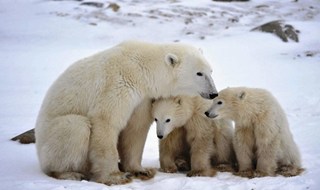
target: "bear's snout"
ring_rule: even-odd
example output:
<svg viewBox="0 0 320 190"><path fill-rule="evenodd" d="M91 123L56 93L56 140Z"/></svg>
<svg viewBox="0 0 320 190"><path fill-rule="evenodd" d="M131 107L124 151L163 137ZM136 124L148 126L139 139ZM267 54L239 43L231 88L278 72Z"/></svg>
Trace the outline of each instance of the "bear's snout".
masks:
<svg viewBox="0 0 320 190"><path fill-rule="evenodd" d="M209 118L213 118L212 119L217 117L218 115L219 114L210 113L210 111L206 111L204 114Z"/></svg>
<svg viewBox="0 0 320 190"><path fill-rule="evenodd" d="M213 94L209 94L209 98L212 99L213 99L218 96L218 93L211 93Z"/></svg>
<svg viewBox="0 0 320 190"><path fill-rule="evenodd" d="M163 138L163 135L157 135L158 138L161 139Z"/></svg>

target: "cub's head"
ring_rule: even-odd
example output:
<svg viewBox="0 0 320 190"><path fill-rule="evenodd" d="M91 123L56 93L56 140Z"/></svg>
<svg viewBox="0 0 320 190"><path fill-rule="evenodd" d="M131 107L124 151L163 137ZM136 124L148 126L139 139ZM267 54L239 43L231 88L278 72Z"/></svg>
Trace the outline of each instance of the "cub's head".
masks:
<svg viewBox="0 0 320 190"><path fill-rule="evenodd" d="M189 119L192 115L193 110L189 108L190 106L189 100L179 96L180 97L160 98L156 100L152 103L152 115L156 123L157 131L157 136L159 139L163 139L167 137L167 135L171 133L175 128L182 127Z"/></svg>
<svg viewBox="0 0 320 190"><path fill-rule="evenodd" d="M240 106L244 103L247 95L245 90L243 90L236 88L227 88L225 89L220 91L218 96L217 97L213 99L213 102L210 108L205 113L206 116L210 118L217 119L222 119L222 118L235 120L241 112L245 111L243 110L239 110L239 107L243 107L244 106Z"/></svg>
<svg viewBox="0 0 320 190"><path fill-rule="evenodd" d="M193 47L188 46L184 45L178 45L174 47L172 53L167 53L165 58L165 62L172 67L172 72L174 76L174 80L172 85L174 85L174 91L172 95L189 95L191 96L200 95L204 98L208 99L212 99L218 95L215 85L211 76L212 70L210 66L203 56L201 51Z"/></svg>

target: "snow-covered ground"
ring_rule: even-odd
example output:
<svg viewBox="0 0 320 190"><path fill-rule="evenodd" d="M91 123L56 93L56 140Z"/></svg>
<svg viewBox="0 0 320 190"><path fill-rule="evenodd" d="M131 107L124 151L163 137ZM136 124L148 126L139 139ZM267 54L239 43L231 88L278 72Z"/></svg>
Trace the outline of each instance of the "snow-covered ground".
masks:
<svg viewBox="0 0 320 190"><path fill-rule="evenodd" d="M254 0L244 3L220 3L207 0L154 0L150 1L136 0L122 0L116 3L121 7L115 12L107 6L112 2L101 0L94 1L104 3L102 8L80 5L82 1L24 0L0 0L0 153L0 189L8 190L79 189L91 190L104 189L204 189L244 189L288 189L292 190L309 189L320 189L320 53L320 2L316 0L301 0L297 2L290 0L273 1L269 0ZM138 39L156 42L169 42L178 41L190 43L201 48L214 69L213 76L218 89L230 86L245 86L266 88L272 92L279 100L287 114L295 140L301 151L305 172L300 176L288 178L279 176L249 179L237 177L229 173L220 173L215 177L199 177L189 178L182 174L167 174L158 172L153 180L145 181L135 180L128 185L111 186L85 181L66 181L50 178L40 171L34 144L22 145L9 140L12 137L34 127L38 111L46 91L54 80L74 61L115 45L125 39ZM290 41L286 44L272 34L257 32L250 32L251 29L266 22L281 19L300 31L300 43ZM154 124L149 133L143 157L143 165L147 167L159 167L158 158L158 144Z"/></svg>

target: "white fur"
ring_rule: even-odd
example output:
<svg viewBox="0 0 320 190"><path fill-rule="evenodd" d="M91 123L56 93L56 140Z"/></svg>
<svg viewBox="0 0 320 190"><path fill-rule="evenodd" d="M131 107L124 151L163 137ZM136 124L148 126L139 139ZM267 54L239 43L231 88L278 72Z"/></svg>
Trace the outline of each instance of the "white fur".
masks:
<svg viewBox="0 0 320 190"><path fill-rule="evenodd" d="M112 48L81 60L70 66L54 83L48 91L40 110L36 125L36 143L38 156L42 170L53 177L65 179L79 179L83 177L90 177L90 180L107 184L122 184L130 181L127 176L119 172L118 163L119 158L117 147L119 134L121 139L131 138L133 142L123 141L118 148L131 144L138 144L132 149L137 151L132 162L122 160L124 171L131 170L142 170L140 162L147 131L151 123L150 117L146 117L144 122L138 120L151 109L147 106L151 98L165 97L178 94L200 94L204 97L208 98L217 93L211 78L211 69L199 51L193 47L181 44L156 44L133 41L128 41L120 44ZM130 135L136 136L140 126L142 130L142 139L137 142ZM133 152L127 153L127 147L119 151L121 155L133 155ZM133 133L125 132L127 127L137 126L136 130L132 128ZM196 72L202 72L203 76L198 76Z"/></svg>
<svg viewBox="0 0 320 190"><path fill-rule="evenodd" d="M190 159L191 171L186 175L191 176L213 176L217 173L211 166L212 160L215 167L222 164L229 165L228 168L231 169L234 154L233 153L232 143L233 129L231 122L224 120L215 121L208 118L204 115L205 111L210 107L211 101L203 99L199 96L194 97L186 96L176 96L178 97L164 98L166 99L160 98L154 102L152 108L152 114L156 121L157 125L157 135L160 139L160 166L163 172L175 172L180 168L179 164L183 159L186 163L181 167L184 169L188 168Z"/></svg>
<svg viewBox="0 0 320 190"><path fill-rule="evenodd" d="M286 115L278 102L272 94L263 89L253 88L238 87L236 88L228 88L220 91L218 97L215 98L211 107L206 113L207 116L216 119L227 118L235 121L235 129L234 146L239 166L239 174L246 177L261 176L267 175L272 176L277 173L287 176L297 175L302 171L301 167L300 154L297 146L290 131ZM252 171L256 168L255 172Z"/></svg>

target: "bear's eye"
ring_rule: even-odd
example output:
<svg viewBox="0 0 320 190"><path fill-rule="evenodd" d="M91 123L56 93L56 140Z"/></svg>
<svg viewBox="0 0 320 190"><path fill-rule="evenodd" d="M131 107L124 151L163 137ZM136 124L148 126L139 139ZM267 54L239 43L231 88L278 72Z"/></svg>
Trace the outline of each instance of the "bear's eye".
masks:
<svg viewBox="0 0 320 190"><path fill-rule="evenodd" d="M203 76L203 73L199 72L197 72L197 76Z"/></svg>
<svg viewBox="0 0 320 190"><path fill-rule="evenodd" d="M167 119L166 122L167 123L171 121L170 119Z"/></svg>
<svg viewBox="0 0 320 190"><path fill-rule="evenodd" d="M218 105L222 105L224 103L222 101L218 101L217 103Z"/></svg>
<svg viewBox="0 0 320 190"><path fill-rule="evenodd" d="M158 121L157 118L153 119L157 122Z"/></svg>

